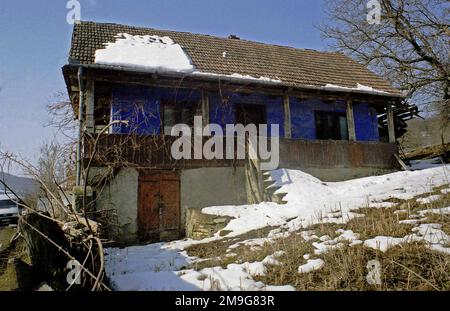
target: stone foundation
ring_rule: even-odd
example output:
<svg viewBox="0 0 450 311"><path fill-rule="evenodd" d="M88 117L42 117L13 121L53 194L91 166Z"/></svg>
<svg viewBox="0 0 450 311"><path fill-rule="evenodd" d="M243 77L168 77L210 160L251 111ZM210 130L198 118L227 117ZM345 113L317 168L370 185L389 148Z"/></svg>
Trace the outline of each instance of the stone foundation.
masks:
<svg viewBox="0 0 450 311"><path fill-rule="evenodd" d="M191 208L187 209L186 220L186 237L198 240L206 238L211 237L217 232L222 230L229 222L232 219L229 217L203 214L200 209L195 209Z"/></svg>

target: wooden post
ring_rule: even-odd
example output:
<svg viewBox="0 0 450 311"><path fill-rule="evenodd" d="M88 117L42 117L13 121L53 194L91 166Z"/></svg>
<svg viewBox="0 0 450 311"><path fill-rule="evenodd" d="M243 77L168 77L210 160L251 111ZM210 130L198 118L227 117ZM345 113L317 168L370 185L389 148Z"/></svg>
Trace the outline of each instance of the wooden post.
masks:
<svg viewBox="0 0 450 311"><path fill-rule="evenodd" d="M284 111L284 125L285 137L286 139L290 139L292 138L291 125L291 121L290 104L290 100L289 95L284 95L283 99Z"/></svg>
<svg viewBox="0 0 450 311"><path fill-rule="evenodd" d="M92 80L88 80L86 84L85 96L86 118L85 128L86 132L90 133L94 133L95 131L95 122L94 118L95 102L95 88L94 81Z"/></svg>
<svg viewBox="0 0 450 311"><path fill-rule="evenodd" d="M393 106L390 104L388 104L387 109L387 122L388 128L389 142L391 143L395 143L396 141L395 133L394 120Z"/></svg>
<svg viewBox="0 0 450 311"><path fill-rule="evenodd" d="M209 100L208 91L204 90L202 92L202 115L203 125L204 127L209 124Z"/></svg>
<svg viewBox="0 0 450 311"><path fill-rule="evenodd" d="M348 129L349 141L356 141L356 136L354 119L353 106L352 100L347 100L347 110L346 108L347 121Z"/></svg>

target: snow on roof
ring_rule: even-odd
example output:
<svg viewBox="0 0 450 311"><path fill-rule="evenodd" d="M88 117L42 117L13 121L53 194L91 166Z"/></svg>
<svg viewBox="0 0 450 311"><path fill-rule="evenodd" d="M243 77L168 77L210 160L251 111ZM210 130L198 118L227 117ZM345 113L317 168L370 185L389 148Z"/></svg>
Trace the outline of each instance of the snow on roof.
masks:
<svg viewBox="0 0 450 311"><path fill-rule="evenodd" d="M165 74L171 71L196 76L193 72L200 71L205 79L209 77L264 84L275 84L297 88L304 88L317 90L362 93L384 96L404 97L403 93L390 85L384 78L378 76L362 65L341 53L316 51L250 41L221 38L207 35L106 23L82 22L75 24L68 65L83 66L97 65L115 69ZM154 52L158 57L149 57L147 50ZM179 63L166 59L173 56ZM168 50L175 54L161 53ZM168 41L161 38L170 38ZM167 61L162 61L161 57Z"/></svg>
<svg viewBox="0 0 450 311"><path fill-rule="evenodd" d="M274 79L269 77L264 76L260 76L259 78L249 75L244 75L236 73L234 73L230 75L211 73L207 72L195 71L191 74L193 75L209 77L215 77L227 79L227 78L243 80L254 81L264 82L275 83L282 83L282 82L279 78Z"/></svg>
<svg viewBox="0 0 450 311"><path fill-rule="evenodd" d="M113 43L106 43L104 49L100 49L95 51L95 63L104 65L121 66L133 68L149 69L157 71L184 72L192 72L194 67L190 59L179 44L177 44L168 36L161 37L156 35L132 35L125 33L120 33L115 36L117 40Z"/></svg>
<svg viewBox="0 0 450 311"><path fill-rule="evenodd" d="M265 76L257 77L235 73L228 75L197 71L190 58L180 45L175 43L170 37L166 36L162 37L155 35L132 35L125 33L120 33L115 36L116 40L114 43L109 42L105 44L106 48L95 51L95 63L97 64L139 69L144 71L161 72L172 72L191 73L197 76L227 78L242 80L266 82L271 83L282 83L280 79L275 79ZM223 57L226 57L226 52L224 52Z"/></svg>
<svg viewBox="0 0 450 311"><path fill-rule="evenodd" d="M381 90L375 89L375 88L357 83L357 86L354 88L345 87L337 85L331 84L326 84L323 88L328 90L343 91L361 91L369 93L378 94L388 94L390 93Z"/></svg>

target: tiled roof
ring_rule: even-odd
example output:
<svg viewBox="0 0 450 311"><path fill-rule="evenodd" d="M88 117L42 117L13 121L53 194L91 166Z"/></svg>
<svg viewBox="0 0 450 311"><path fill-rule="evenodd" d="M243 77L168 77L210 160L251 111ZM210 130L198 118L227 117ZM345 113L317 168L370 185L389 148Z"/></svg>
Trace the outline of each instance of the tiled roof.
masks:
<svg viewBox="0 0 450 311"><path fill-rule="evenodd" d="M105 43L115 42L115 36L120 33L127 33L133 35L149 35L168 36L181 46L189 56L198 71L223 75L230 75L234 74L249 75L256 78L263 77L281 80L284 85L296 87L324 87L329 84L350 88L355 88L359 84L396 95L401 95L400 91L391 86L387 81L368 70L367 68L341 53L331 52L323 52L255 42L245 40L222 38L206 35L135 27L123 25L106 23L82 22L75 25L73 34L69 60L70 64L94 64L96 50L105 48ZM226 51L226 57L222 56Z"/></svg>

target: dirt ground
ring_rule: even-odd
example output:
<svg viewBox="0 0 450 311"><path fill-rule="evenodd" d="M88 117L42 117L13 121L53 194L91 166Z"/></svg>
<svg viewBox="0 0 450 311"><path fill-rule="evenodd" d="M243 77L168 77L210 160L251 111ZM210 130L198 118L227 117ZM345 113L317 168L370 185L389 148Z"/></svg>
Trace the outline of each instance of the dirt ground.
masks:
<svg viewBox="0 0 450 311"><path fill-rule="evenodd" d="M29 259L27 257L22 241L11 244L11 239L17 231L17 228L13 227L0 227L0 291L23 290L31 286L31 271L28 263Z"/></svg>
<svg viewBox="0 0 450 311"><path fill-rule="evenodd" d="M6 226L2 226L4 227L0 227L0 253L2 252L9 247L11 238L12 238L17 229L12 227Z"/></svg>

